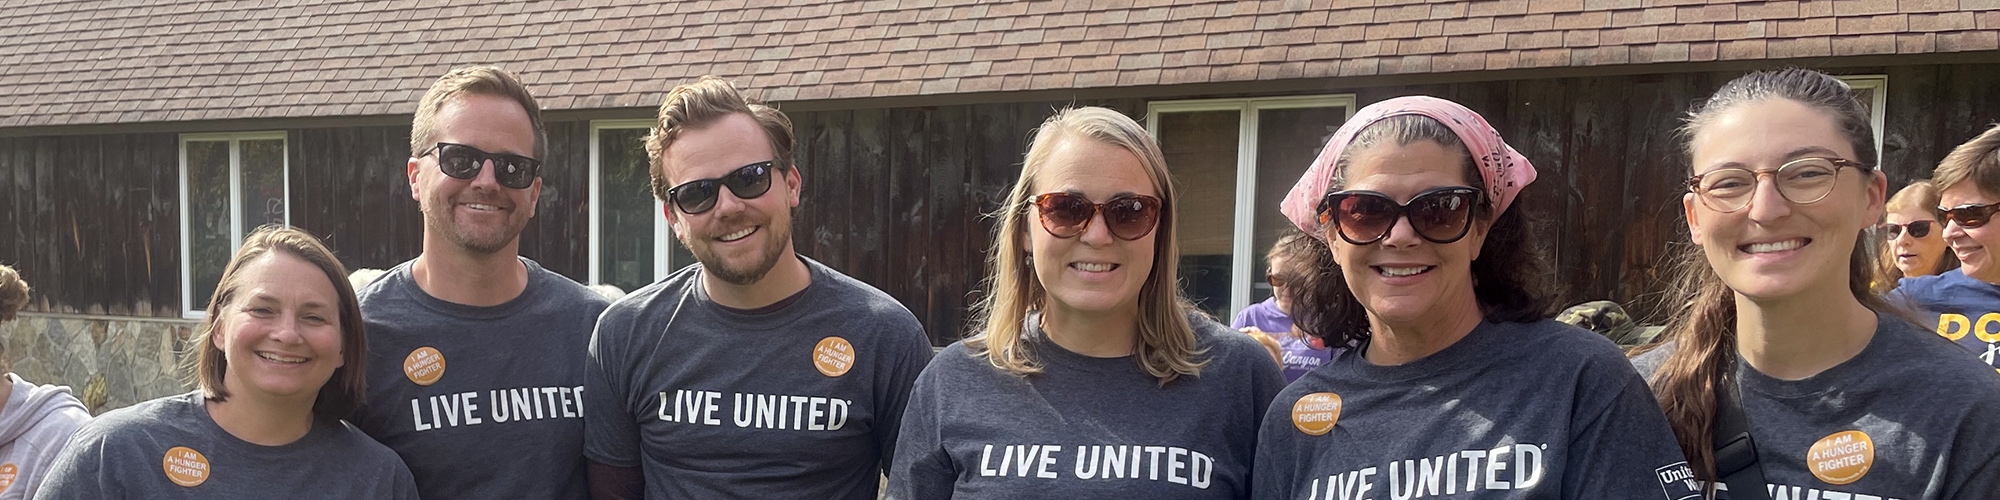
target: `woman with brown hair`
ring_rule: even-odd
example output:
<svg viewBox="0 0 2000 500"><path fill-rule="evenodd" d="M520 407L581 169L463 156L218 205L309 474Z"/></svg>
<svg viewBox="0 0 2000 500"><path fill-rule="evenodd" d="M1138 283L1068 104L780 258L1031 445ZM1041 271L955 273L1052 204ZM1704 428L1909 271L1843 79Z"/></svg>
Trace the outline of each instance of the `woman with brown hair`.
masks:
<svg viewBox="0 0 2000 500"><path fill-rule="evenodd" d="M1899 317L1870 287L1876 251L1865 229L1882 217L1886 180L1874 167L1876 152L1868 114L1842 81L1813 70L1792 69L1751 73L1726 84L1690 115L1684 130L1692 166L1683 205L1693 245L1679 268L1682 278L1672 298L1687 304L1670 321L1663 345L1637 356L1633 363L1646 373L1699 480L1727 483L1735 498L1802 498L1989 499L2000 490L2000 428L1985 422L2000 412L2000 377L1940 338Z"/></svg>
<svg viewBox="0 0 2000 500"><path fill-rule="evenodd" d="M341 420L362 399L367 349L358 302L340 262L312 235L290 227L264 226L250 234L225 269L186 360L198 389L187 394L160 398L106 413L79 430L62 453L37 499L114 499L416 498L415 482L399 456Z"/></svg>
<svg viewBox="0 0 2000 500"><path fill-rule="evenodd" d="M1678 479L1685 467L1651 395L1616 346L1602 336L1548 319L1555 300L1544 255L1522 210L1511 205L1536 175L1534 168L1476 113L1448 100L1412 95L1366 106L1338 130L1281 206L1296 226L1322 240L1306 267L1316 270L1293 283L1293 317L1303 331L1349 349L1284 389L1267 413L1257 442L1256 499L1453 497L1466 498L1685 499L1693 493Z"/></svg>
<svg viewBox="0 0 2000 500"><path fill-rule="evenodd" d="M910 396L889 475L889 498L931 500L949 498L1071 498L1246 499L1258 420L1284 381L1260 344L1204 317L1183 298L1177 286L1176 197L1161 151L1141 125L1114 110L1088 107L1058 111L1036 131L1020 175L1003 206L989 259L988 293L977 311L973 336L945 348L920 375Z"/></svg>

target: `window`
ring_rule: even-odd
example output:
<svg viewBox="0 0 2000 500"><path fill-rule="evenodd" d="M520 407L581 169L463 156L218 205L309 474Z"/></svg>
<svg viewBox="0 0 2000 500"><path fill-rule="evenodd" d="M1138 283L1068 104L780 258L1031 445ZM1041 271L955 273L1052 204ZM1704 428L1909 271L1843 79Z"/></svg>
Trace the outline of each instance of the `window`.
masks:
<svg viewBox="0 0 2000 500"><path fill-rule="evenodd" d="M200 318L218 283L224 268L248 232L266 223L289 224L288 164L285 132L223 134L186 134L181 136L180 147L181 250L182 302L185 318Z"/></svg>
<svg viewBox="0 0 2000 500"><path fill-rule="evenodd" d="M608 120L593 122L591 128L591 162L590 185L591 198L589 252L589 283L610 284L629 292L649 284L696 260L675 238L661 211L664 205L651 196L648 160L642 143L654 122L647 120Z"/></svg>
<svg viewBox="0 0 2000 500"><path fill-rule="evenodd" d="M1878 155L1876 163L1880 163L1879 156L1882 150L1885 125L1885 110L1887 91L1887 75L1853 75L1838 77L1850 86L1861 103L1869 109L1875 144Z"/></svg>
<svg viewBox="0 0 2000 500"><path fill-rule="evenodd" d="M1263 255L1292 226L1278 210L1278 204L1304 172L1333 133L1354 113L1353 95L1156 102L1149 106L1147 124L1162 148L1177 186L1181 259L1179 273L1187 296L1208 312L1226 320L1236 312L1273 294L1265 278L1268 268Z"/></svg>

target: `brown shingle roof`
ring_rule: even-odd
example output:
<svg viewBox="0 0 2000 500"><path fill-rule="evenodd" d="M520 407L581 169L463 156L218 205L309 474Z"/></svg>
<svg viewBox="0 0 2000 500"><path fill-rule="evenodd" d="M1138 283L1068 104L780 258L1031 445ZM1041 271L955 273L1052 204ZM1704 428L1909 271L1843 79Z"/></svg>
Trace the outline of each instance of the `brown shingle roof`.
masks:
<svg viewBox="0 0 2000 500"><path fill-rule="evenodd" d="M0 32L0 128L125 122L409 113L429 81L452 66L491 61L522 74L549 110L652 106L673 85L703 74L722 74L777 101L1468 71L1521 68L2000 50L2000 0L1828 0L1792 1L1648 0L1490 0L1417 2L1402 0L1127 1L1046 0L684 1L503 1L436 7L411 2L232 0L169 3L72 0L0 0L11 26Z"/></svg>

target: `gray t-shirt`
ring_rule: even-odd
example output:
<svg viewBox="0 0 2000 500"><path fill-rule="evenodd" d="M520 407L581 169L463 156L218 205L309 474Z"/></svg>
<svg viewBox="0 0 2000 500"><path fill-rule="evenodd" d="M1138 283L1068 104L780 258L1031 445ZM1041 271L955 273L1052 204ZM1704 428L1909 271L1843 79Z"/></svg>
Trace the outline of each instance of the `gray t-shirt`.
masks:
<svg viewBox="0 0 2000 500"><path fill-rule="evenodd" d="M1773 378L1739 362L1737 372L1743 392L1745 413L1772 499L1963 500L2000 498L2000 425L1993 419L2000 414L2000 374L1946 339L1891 316L1878 316L1878 328L1867 346L1853 358L1806 379L1789 381ZM1640 355L1631 362L1650 376L1673 350L1672 344Z"/></svg>
<svg viewBox="0 0 2000 500"><path fill-rule="evenodd" d="M605 312L592 339L587 373L587 452L590 459L610 466L642 468L649 499L772 498L875 499L879 473L887 463L911 385L933 352L918 322L906 308L883 292L803 257L812 280L796 301L770 313L744 314L718 306L701 287L701 265L691 266L618 300Z"/></svg>
<svg viewBox="0 0 2000 500"><path fill-rule="evenodd" d="M1258 444L1255 498L1286 500L1424 498L1531 499L1690 499L1699 495L1686 478L1688 468L1666 420L1647 387L1613 343L1599 335L1548 319L1530 323L1482 323L1455 344L1424 358L1396 366L1377 366L1364 359L1365 348L1346 351L1283 390L1266 416Z"/></svg>
<svg viewBox="0 0 2000 500"><path fill-rule="evenodd" d="M199 391L149 401L103 414L76 432L35 498L44 500L191 499L216 500L245 499L417 499L417 491L411 475L399 456L342 421L318 418L306 435L294 442L277 446L265 446L242 441L221 428L210 416Z"/></svg>
<svg viewBox="0 0 2000 500"><path fill-rule="evenodd" d="M907 500L1049 498L1239 499L1248 495L1258 422L1285 381L1267 350L1251 338L1203 318L1193 318L1198 358L1208 362L1198 376L1183 376L1163 386L1132 357L1096 358L1074 353L1046 339L1031 314L1023 332L1044 371L1024 377L1008 374L956 343L946 348L917 381L889 480L889 497Z"/></svg>
<svg viewBox="0 0 2000 500"><path fill-rule="evenodd" d="M355 425L397 452L408 463L426 500L511 498L584 500L588 495L583 454L583 371L589 334L607 299L522 257L530 281L519 297L498 306L474 307L440 300L422 291L413 280L408 261L392 269L358 293L369 336L369 371L366 403L353 418Z"/></svg>

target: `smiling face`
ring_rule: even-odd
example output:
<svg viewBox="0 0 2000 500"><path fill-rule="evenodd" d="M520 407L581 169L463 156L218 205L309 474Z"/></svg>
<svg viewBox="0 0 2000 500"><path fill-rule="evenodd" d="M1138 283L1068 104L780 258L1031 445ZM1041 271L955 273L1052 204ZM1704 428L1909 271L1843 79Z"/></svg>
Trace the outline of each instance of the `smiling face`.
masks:
<svg viewBox="0 0 2000 500"><path fill-rule="evenodd" d="M1471 262L1478 257L1489 224L1475 215L1465 238L1446 244L1433 243L1419 236L1406 217L1398 218L1386 236L1368 245L1353 245L1340 236L1328 236L1327 242L1353 295L1376 321L1394 325L1410 324L1453 315L1446 312L1477 311L1479 306L1472 289ZM1455 150L1433 141L1421 140L1402 146L1391 140L1350 153L1343 190L1362 190L1379 192L1400 203L1407 203L1418 194L1433 188L1470 185L1465 164L1467 156L1462 148Z"/></svg>
<svg viewBox="0 0 2000 500"><path fill-rule="evenodd" d="M1989 283L2000 283L2000 261L1996 261L1991 249L2000 248L2000 224L1990 222L1978 228L1966 228L1954 222L1944 228L1944 237L1961 262L1961 268L1967 276ZM2000 198L1980 190L1974 182L1965 181L1956 183L1940 192L1940 204L1945 208L1976 204L1981 205L2000 202Z"/></svg>
<svg viewBox="0 0 2000 500"><path fill-rule="evenodd" d="M1906 278L1935 274L1944 253L1949 250L1943 235L1943 227L1937 223L1936 218L1928 209L1913 206L1887 213L1884 222L1905 226L1898 237L1888 240L1889 256L1894 259L1894 264ZM1912 222L1930 222L1930 230L1922 237L1913 236L1908 227Z"/></svg>
<svg viewBox="0 0 2000 500"><path fill-rule="evenodd" d="M232 396L266 400L291 400L311 406L321 388L344 363L340 317L341 295L322 269L290 253L273 251L246 262L240 270L239 285L230 302L221 309L210 338L215 348L222 352L226 365L223 374L223 387Z"/></svg>
<svg viewBox="0 0 2000 500"><path fill-rule="evenodd" d="M406 168L412 193L424 215L426 248L447 243L472 254L517 253L519 235L535 214L542 181L538 176L528 188L514 189L496 183L493 164L486 161L472 179L455 179L439 170L437 152L410 159ZM435 141L466 145L490 153L533 157L536 135L527 112L514 99L494 95L465 93L445 102L435 114Z"/></svg>
<svg viewBox="0 0 2000 500"><path fill-rule="evenodd" d="M1112 236L1101 213L1094 215L1080 236L1059 239L1041 225L1038 209L1030 208L1023 224L1029 243L1035 277L1047 294L1044 312L1052 316L1099 314L1123 314L1137 318L1140 292L1151 275L1159 231L1155 230L1136 240L1125 240ZM1031 185L1035 194L1062 192L1080 195L1094 203L1102 203L1124 193L1160 197L1138 157L1123 148L1081 136L1072 135L1058 139L1046 163Z"/></svg>
<svg viewBox="0 0 2000 500"><path fill-rule="evenodd" d="M1883 177L1853 168L1838 168L1831 193L1817 202L1801 205L1783 198L1771 176L1759 176L1749 206L1734 212L1717 211L1691 192L1682 199L1692 238L1718 276L1735 292L1753 300L1793 298L1818 293L1832 297L1848 294L1849 262L1858 234L1882 216L1885 186ZM1738 105L1718 113L1698 130L1690 143L1695 175L1723 168L1740 168L1756 171L1771 170L1798 158L1823 157L1854 159L1854 148L1840 133L1833 115L1788 99L1775 98Z"/></svg>
<svg viewBox="0 0 2000 500"><path fill-rule="evenodd" d="M796 168L772 169L769 190L753 198L743 200L727 187L720 188L712 209L692 215L680 211L674 203L666 203L665 214L677 237L703 265L704 271L726 282L738 285L749 285L761 280L784 258L793 254L791 210L799 205L801 178ZM663 160L664 175L672 187L702 179L715 179L750 164L775 160L775 154L764 131L750 115L735 112L704 127L687 129L665 149Z"/></svg>

